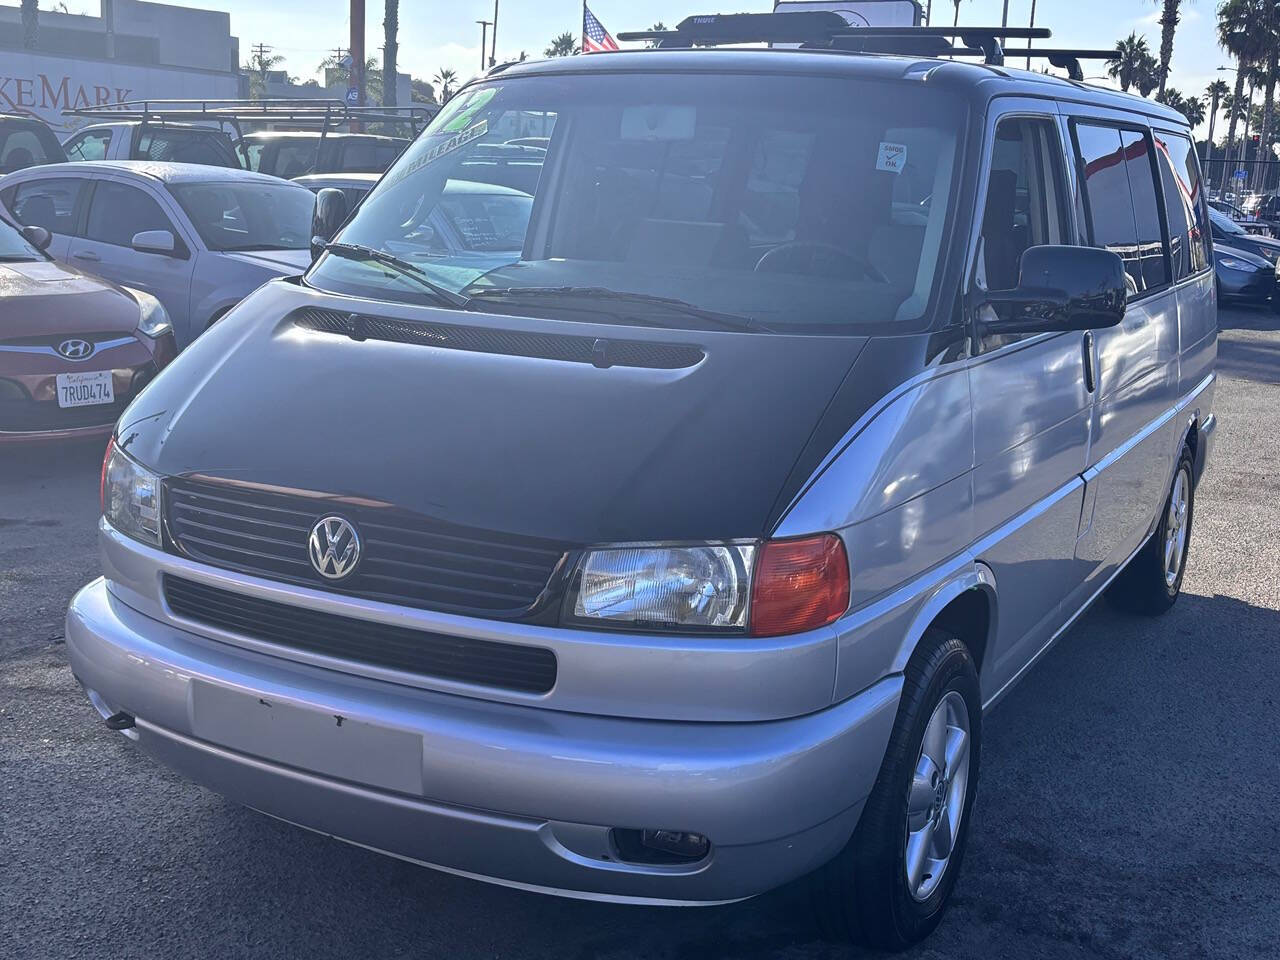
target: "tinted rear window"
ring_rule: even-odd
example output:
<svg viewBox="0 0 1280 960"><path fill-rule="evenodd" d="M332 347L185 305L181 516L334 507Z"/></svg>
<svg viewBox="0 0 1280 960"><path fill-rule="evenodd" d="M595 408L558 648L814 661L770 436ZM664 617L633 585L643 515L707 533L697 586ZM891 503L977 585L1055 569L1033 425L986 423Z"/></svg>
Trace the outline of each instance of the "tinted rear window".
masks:
<svg viewBox="0 0 1280 960"><path fill-rule="evenodd" d="M1152 290L1169 282L1160 212L1155 183L1156 172L1149 137L1144 132L1076 123L1074 131L1081 180L1084 186L1085 216L1090 244L1115 251L1122 258L1134 292Z"/></svg>

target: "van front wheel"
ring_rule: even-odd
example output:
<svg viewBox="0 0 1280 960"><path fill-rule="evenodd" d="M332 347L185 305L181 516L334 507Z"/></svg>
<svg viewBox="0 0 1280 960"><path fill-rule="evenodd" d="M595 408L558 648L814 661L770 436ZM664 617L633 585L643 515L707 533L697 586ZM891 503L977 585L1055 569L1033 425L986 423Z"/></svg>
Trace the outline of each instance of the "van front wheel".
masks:
<svg viewBox="0 0 1280 960"><path fill-rule="evenodd" d="M1194 509L1193 455L1188 447L1184 447L1179 458L1170 490L1154 533L1107 590L1106 597L1113 606L1127 612L1154 616L1166 612L1179 596L1189 550Z"/></svg>
<svg viewBox="0 0 1280 960"><path fill-rule="evenodd" d="M906 667L901 701L880 773L851 840L837 858L813 875L814 899L820 925L828 936L890 950L901 950L924 938L938 925L958 875L966 846L979 766L981 705L976 667L967 645L945 631L930 628Z"/></svg>

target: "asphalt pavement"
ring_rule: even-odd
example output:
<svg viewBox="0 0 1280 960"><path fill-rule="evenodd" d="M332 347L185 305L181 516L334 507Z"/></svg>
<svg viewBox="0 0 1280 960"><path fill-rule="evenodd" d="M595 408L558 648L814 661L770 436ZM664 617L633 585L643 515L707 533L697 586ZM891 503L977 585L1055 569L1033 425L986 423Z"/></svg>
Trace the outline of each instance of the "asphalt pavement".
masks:
<svg viewBox="0 0 1280 960"><path fill-rule="evenodd" d="M1122 616L1100 605L1084 617L988 717L971 842L952 908L934 936L911 958L1271 958L1280 955L1280 423L1280 320L1268 311L1224 311L1217 409L1222 423L1215 462L1198 495L1185 593L1170 614L1155 621ZM699 960L703 958L847 958L859 952L820 941L800 885L722 909L638 908L565 901L440 874L281 824L185 782L132 750L128 740L105 729L70 675L62 637L64 610L73 591L99 573L94 537L101 444L61 449L0 451L0 958L542 958Z"/></svg>

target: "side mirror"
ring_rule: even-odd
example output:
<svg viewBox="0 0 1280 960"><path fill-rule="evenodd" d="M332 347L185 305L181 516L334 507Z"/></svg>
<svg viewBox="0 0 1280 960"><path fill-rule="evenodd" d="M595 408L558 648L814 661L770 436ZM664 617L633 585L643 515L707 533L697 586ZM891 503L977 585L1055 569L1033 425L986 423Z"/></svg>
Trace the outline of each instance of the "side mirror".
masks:
<svg viewBox="0 0 1280 960"><path fill-rule="evenodd" d="M172 256L176 250L176 241L174 236L169 230L151 230L137 233L132 237L131 246L135 251Z"/></svg>
<svg viewBox="0 0 1280 960"><path fill-rule="evenodd" d="M997 319L982 324L982 332L990 334L1012 334L1090 330L1115 326L1123 319L1127 305L1128 283L1122 259L1112 251L1091 247L1045 245L1026 248L1020 259L1019 285L1014 289L988 292L984 301L995 310Z"/></svg>
<svg viewBox="0 0 1280 960"><path fill-rule="evenodd" d="M21 228L21 234L26 241L39 250L43 251L47 249L51 243L52 239L52 235L49 230L43 227L35 225L29 225Z"/></svg>
<svg viewBox="0 0 1280 960"><path fill-rule="evenodd" d="M324 245L331 241L347 217L348 207L346 194L338 188L325 188L318 191L313 216L310 247L313 259L317 258L323 251Z"/></svg>

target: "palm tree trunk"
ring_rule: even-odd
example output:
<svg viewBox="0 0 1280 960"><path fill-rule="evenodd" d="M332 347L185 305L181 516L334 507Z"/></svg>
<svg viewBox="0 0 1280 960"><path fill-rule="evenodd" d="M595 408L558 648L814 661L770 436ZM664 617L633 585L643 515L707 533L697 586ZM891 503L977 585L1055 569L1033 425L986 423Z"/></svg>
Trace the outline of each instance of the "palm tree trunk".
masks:
<svg viewBox="0 0 1280 960"><path fill-rule="evenodd" d="M1172 53L1175 29L1179 21L1179 9L1180 0L1164 0L1162 14L1160 20L1162 30L1160 52L1160 71L1157 98L1161 99L1164 95Z"/></svg>
<svg viewBox="0 0 1280 960"><path fill-rule="evenodd" d="M958 26L958 16L960 4L960 0L954 0L954 10L953 27Z"/></svg>
<svg viewBox="0 0 1280 960"><path fill-rule="evenodd" d="M21 19L23 27L23 48L28 49L33 49L37 46L38 32L38 5L37 0L21 0Z"/></svg>
<svg viewBox="0 0 1280 960"><path fill-rule="evenodd" d="M1272 64L1268 64L1268 73L1266 79L1263 113L1259 133L1259 157L1260 161L1272 160L1273 156L1269 148L1269 140L1273 109L1276 78L1276 69ZM1268 164L1262 162L1258 162L1256 174L1251 179L1254 190L1264 190L1269 170Z"/></svg>
<svg viewBox="0 0 1280 960"><path fill-rule="evenodd" d="M1226 147L1224 154L1224 168L1218 191L1219 199L1223 196L1229 178L1232 172L1232 160L1238 114L1238 109L1243 97L1244 73L1244 63L1238 60L1235 85L1231 103L1232 107L1229 116L1229 122Z"/></svg>
<svg viewBox="0 0 1280 960"><path fill-rule="evenodd" d="M1215 95L1211 97L1211 109L1209 115L1209 123L1207 141L1203 163L1207 175L1207 168L1213 152L1214 145L1213 138L1214 126L1218 109L1219 103L1218 97Z"/></svg>
<svg viewBox="0 0 1280 960"><path fill-rule="evenodd" d="M392 107L397 105L398 10L399 0L385 0L384 11L384 48L382 101L384 106Z"/></svg>

